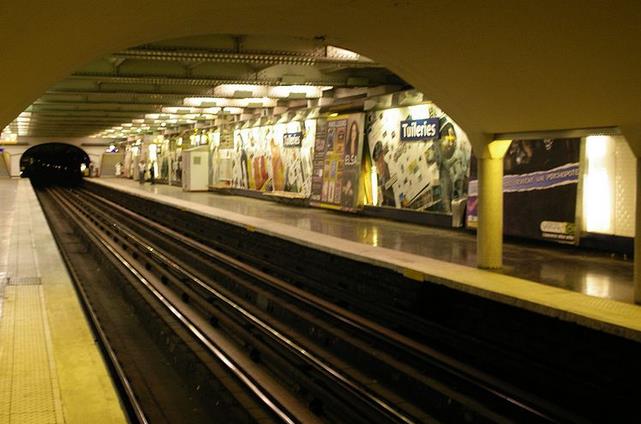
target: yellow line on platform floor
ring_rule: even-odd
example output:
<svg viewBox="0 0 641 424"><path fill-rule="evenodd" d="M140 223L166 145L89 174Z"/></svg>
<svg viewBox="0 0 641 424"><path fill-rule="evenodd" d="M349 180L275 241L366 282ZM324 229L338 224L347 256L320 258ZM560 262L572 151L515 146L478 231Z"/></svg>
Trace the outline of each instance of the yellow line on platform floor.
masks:
<svg viewBox="0 0 641 424"><path fill-rule="evenodd" d="M55 368L51 366L50 359L51 346L43 308L41 286L37 285L6 286L3 318L0 322L0 423L36 422L41 423L64 423L58 389L58 381Z"/></svg>
<svg viewBox="0 0 641 424"><path fill-rule="evenodd" d="M3 303L0 316L0 424L29 423L127 423L126 419L107 369L80 304L76 293L35 194L27 180L0 181L0 195L8 223L0 232L0 246L8 250L0 258L0 303Z"/></svg>

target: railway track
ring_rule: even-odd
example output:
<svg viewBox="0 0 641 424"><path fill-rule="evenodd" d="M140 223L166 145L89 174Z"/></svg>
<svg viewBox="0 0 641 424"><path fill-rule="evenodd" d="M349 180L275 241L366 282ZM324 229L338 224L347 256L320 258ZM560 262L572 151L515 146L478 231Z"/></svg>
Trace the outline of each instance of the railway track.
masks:
<svg viewBox="0 0 641 424"><path fill-rule="evenodd" d="M253 400L246 407L259 409L273 421L294 422L581 422L580 418L563 409L414 340L298 287L295 283L278 278L238 256L226 254L87 191L50 189L51 196L84 228L95 243L117 263L130 280L166 309L218 363L225 365L225 374Z"/></svg>

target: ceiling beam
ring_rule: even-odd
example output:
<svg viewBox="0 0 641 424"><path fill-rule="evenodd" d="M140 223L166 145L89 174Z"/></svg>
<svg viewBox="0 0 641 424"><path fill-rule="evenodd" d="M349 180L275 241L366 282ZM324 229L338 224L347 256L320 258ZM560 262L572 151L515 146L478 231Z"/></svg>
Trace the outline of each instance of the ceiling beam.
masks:
<svg viewBox="0 0 641 424"><path fill-rule="evenodd" d="M97 81L105 83L163 85L205 86L214 86L222 84L244 84L267 85L279 85L280 81L274 80L241 79L222 77L213 78L211 77L163 75L130 75L103 73L74 73L67 79L86 80Z"/></svg>
<svg viewBox="0 0 641 424"><path fill-rule="evenodd" d="M201 93L202 89L190 89L177 92L145 91L141 91L133 88L129 90L107 91L83 90L62 90L58 89L54 90L49 90L43 95L64 96L78 95L83 96L130 96L153 97L171 97L180 98L197 96Z"/></svg>
<svg viewBox="0 0 641 424"><path fill-rule="evenodd" d="M30 106L27 110L28 113L37 114L63 115L67 113L69 114L89 116L109 116L104 114L119 114L116 116L127 115L139 115L149 113L151 112L147 109L143 110L119 110L97 109L67 109L43 108L42 106L34 105L36 106Z"/></svg>
<svg viewBox="0 0 641 424"><path fill-rule="evenodd" d="M127 84L156 85L180 85L187 86L212 87L223 84L254 85L279 86L286 86L292 84L283 84L280 79L258 79L250 76L242 78L238 78L203 76L196 75L192 76L160 75L141 75L102 73L77 72L67 78L70 79L95 81L104 83ZM347 82L349 80L342 80L308 81L298 85L346 87L353 86Z"/></svg>
<svg viewBox="0 0 641 424"><path fill-rule="evenodd" d="M36 113L38 114L31 115L31 122L41 120L67 120L71 119L88 120L110 120L123 119L119 116L104 116L70 115L52 115L42 114Z"/></svg>
<svg viewBox="0 0 641 424"><path fill-rule="evenodd" d="M43 103L58 103L62 104L69 103L80 103L84 104L101 103L105 102L110 103L115 103L123 99L113 100L113 98L117 98L128 97L132 98L131 104L138 104L142 105L153 104L157 105L161 104L165 105L168 100L161 100L161 97L165 99L170 98L177 102L182 102L185 97L214 97L231 101L244 99L244 97L239 97L215 95L206 93L170 93L137 91L69 91L50 91L43 94L34 104ZM86 98L91 97L106 97L112 100L84 100L79 102L78 100L64 100L42 99L49 96L57 97L82 96ZM146 98L151 96L153 101L143 102L139 101L138 98ZM292 100L285 97L273 97L265 96L276 100ZM314 99L319 97L308 96L307 99ZM130 102L122 102L126 105Z"/></svg>
<svg viewBox="0 0 641 424"><path fill-rule="evenodd" d="M98 126L93 127L87 126L65 127L44 126L40 127L26 128L26 132L44 131L71 132L99 132L103 131L103 128ZM108 127L104 128L104 129L108 129Z"/></svg>
<svg viewBox="0 0 641 424"><path fill-rule="evenodd" d="M70 131L85 131L100 132L112 128L113 126L106 125L47 125L31 126L27 128L22 128L22 130L30 131L34 131L38 130L43 131L57 131L61 130Z"/></svg>
<svg viewBox="0 0 641 424"><path fill-rule="evenodd" d="M142 114L80 114L76 115L72 114L61 115L55 114L46 114L44 115L32 115L31 120L26 122L58 121L66 121L89 122L93 121L100 122L104 121L109 122L115 121L122 122L130 122L134 119L144 119L146 115ZM22 121L15 121L16 123L20 123ZM25 123L24 119L21 123Z"/></svg>
<svg viewBox="0 0 641 424"><path fill-rule="evenodd" d="M120 121L107 122L103 121L45 121L41 122L31 123L26 127L28 128L43 127L48 126L52 127L56 126L61 127L68 126L66 127L81 126L92 126L97 127L102 126L107 127L118 126L122 125Z"/></svg>
<svg viewBox="0 0 641 424"><path fill-rule="evenodd" d="M158 61L225 63L244 64L249 63L265 65L300 65L305 66L326 65L335 65L350 68L368 67L373 68L381 68L383 66L368 59L349 59L329 57L316 54L302 54L294 52L283 53L257 52L235 52L227 50L189 50L167 49L139 49L133 48L110 55L114 58Z"/></svg>
<svg viewBox="0 0 641 424"><path fill-rule="evenodd" d="M119 107L122 106L152 106L161 107L166 105L166 102L160 102L156 101L152 102L144 102L133 100L131 102L127 102L108 100L89 100L85 101L69 100L61 100L43 99L42 97L32 103L35 105L54 105L77 106L95 105ZM177 101L173 103L183 103Z"/></svg>
<svg viewBox="0 0 641 424"><path fill-rule="evenodd" d="M67 137L85 137L98 134L98 132L90 130L80 131L63 131L45 130L40 131L28 131L18 135L20 136L43 137L58 137L62 136Z"/></svg>
<svg viewBox="0 0 641 424"><path fill-rule="evenodd" d="M78 107L79 106L88 106L99 105L103 107L139 106L160 108L166 106L181 106L183 102L178 100L171 102L160 102L156 101L150 102L135 101L129 102L99 101L84 101L52 100L39 98L33 105L70 106Z"/></svg>

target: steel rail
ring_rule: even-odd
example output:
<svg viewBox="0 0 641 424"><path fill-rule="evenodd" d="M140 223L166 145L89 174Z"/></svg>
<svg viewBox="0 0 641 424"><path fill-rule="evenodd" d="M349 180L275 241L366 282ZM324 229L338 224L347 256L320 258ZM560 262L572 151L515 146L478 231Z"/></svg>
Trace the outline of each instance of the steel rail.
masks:
<svg viewBox="0 0 641 424"><path fill-rule="evenodd" d="M90 322L100 341L100 345L106 354L109 364L114 370L122 388L127 398L127 403L136 420L140 424L148 424L149 422L137 397L136 397L131 384L115 352L112 347L96 313L92 307L87 293L67 253L57 232L52 231L54 238L65 261L66 266L72 277L73 284L81 296L83 309L88 316ZM46 213L45 215L50 227L52 227L50 218ZM65 209L59 209L66 214ZM54 199L55 203L59 199Z"/></svg>
<svg viewBox="0 0 641 424"><path fill-rule="evenodd" d="M198 328L196 324L165 296L124 257L111 245L108 238L98 235L99 231L89 217L85 216L80 210L80 206L64 199L59 194L55 193L61 204L64 204L75 217L95 230L92 235L99 244L117 260L119 264L130 272L171 314L225 366L254 396L266 406L271 413L285 423L294 424L301 422L293 416L248 373L212 340Z"/></svg>
<svg viewBox="0 0 641 424"><path fill-rule="evenodd" d="M425 362L440 369L485 392L490 396L504 401L513 406L548 422L555 422L559 421L544 410L551 408L547 402L508 383L404 336L308 293L233 257L225 254L127 209L116 203L90 192L83 191L83 195L88 195L97 201L105 203L134 220L140 221L157 231L180 242L212 259L265 282L307 306L375 339L405 352L420 361ZM556 409L560 417L575 419L575 415Z"/></svg>
<svg viewBox="0 0 641 424"><path fill-rule="evenodd" d="M158 260L175 271L187 277L201 289L238 314L264 334L326 376L356 398L361 400L365 404L380 411L381 414L387 416L395 421L405 423L414 423L416 420L367 388L353 381L343 373L335 369L329 364L300 344L288 337L229 297L212 287L192 272L186 269L149 244L143 239L125 230L122 225L116 222L109 222L105 221L105 225L109 225L112 229L119 229L125 236ZM93 210L104 216L108 214L92 205Z"/></svg>

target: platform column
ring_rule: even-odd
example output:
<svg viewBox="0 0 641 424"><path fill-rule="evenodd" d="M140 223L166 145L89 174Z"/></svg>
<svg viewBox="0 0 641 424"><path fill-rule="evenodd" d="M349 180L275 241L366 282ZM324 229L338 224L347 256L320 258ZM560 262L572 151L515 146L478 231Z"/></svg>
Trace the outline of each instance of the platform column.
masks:
<svg viewBox="0 0 641 424"><path fill-rule="evenodd" d="M488 269L497 269L502 267L503 223L503 158L512 140L496 140L489 143L482 155L478 159L478 210L477 233L477 267Z"/></svg>
<svg viewBox="0 0 641 424"><path fill-rule="evenodd" d="M634 300L636 304L641 304L641 182L639 177L641 176L641 157L637 156L636 159L636 190L635 225L634 248Z"/></svg>

